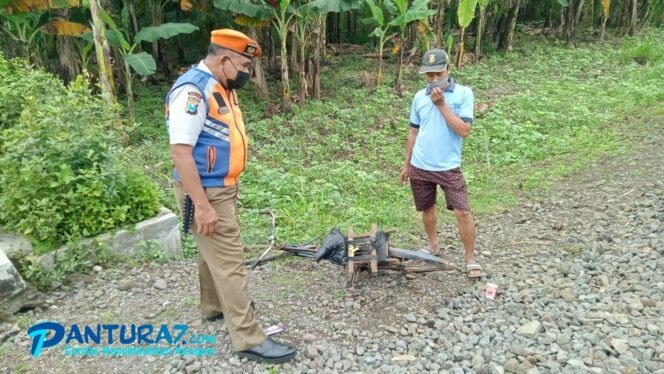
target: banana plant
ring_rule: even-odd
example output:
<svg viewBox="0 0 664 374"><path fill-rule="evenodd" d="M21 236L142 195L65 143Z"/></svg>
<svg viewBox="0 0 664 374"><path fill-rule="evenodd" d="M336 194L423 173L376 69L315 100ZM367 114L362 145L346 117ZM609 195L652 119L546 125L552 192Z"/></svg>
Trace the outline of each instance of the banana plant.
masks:
<svg viewBox="0 0 664 374"><path fill-rule="evenodd" d="M611 4L611 0L601 0L602 16L602 22L600 36L600 41L604 42L606 24L609 17L609 12Z"/></svg>
<svg viewBox="0 0 664 374"><path fill-rule="evenodd" d="M265 2L253 0L244 1L240 0L214 0L214 6L219 9L229 11L247 17L247 22L256 22L253 20L267 20L274 26L281 43L280 57L281 67L282 85L281 106L284 111L290 107L290 95L287 54L287 37L296 16L295 9L292 5L290 0L271 0L266 4Z"/></svg>
<svg viewBox="0 0 664 374"><path fill-rule="evenodd" d="M290 106L290 101L291 97L289 85L288 66L288 58L287 42L288 32L291 28L292 23L296 15L295 10L291 4L291 0L277 0L278 5L275 8L275 15L271 21L278 35L281 42L280 59L281 65L282 87L282 110L287 111Z"/></svg>
<svg viewBox="0 0 664 374"><path fill-rule="evenodd" d="M215 0L214 3L217 8L224 10L228 10L248 17L252 19L265 20L269 20L274 27L281 42L280 55L282 85L281 106L284 111L289 110L291 97L290 90L288 68L288 62L287 37L296 16L295 9L292 5L290 0L269 0L268 5L263 2L256 3L251 1L231 0Z"/></svg>
<svg viewBox="0 0 664 374"><path fill-rule="evenodd" d="M94 48L94 44L93 40L84 40L75 44L77 50L79 55L80 67L82 71L87 71L89 67L90 62L92 55L92 49Z"/></svg>
<svg viewBox="0 0 664 374"><path fill-rule="evenodd" d="M464 50L464 43L465 29L469 26L473 19L478 0L461 0L457 11L459 25L461 28L461 34L458 53L456 57L456 65L457 69L461 69L461 65L463 60Z"/></svg>
<svg viewBox="0 0 664 374"><path fill-rule="evenodd" d="M185 33L190 33L199 29L198 27L187 23L165 23L155 27L151 26L140 29L138 33L131 38L127 25L122 29L119 28L114 20L104 9L100 9L101 19L110 29L107 34L109 44L117 48L122 56L124 67L124 80L127 97L128 111L131 124L135 123L135 112L132 82L134 72L142 76L147 76L155 73L156 69L156 63L153 57L145 51L134 53L141 42L148 42L153 43L162 39L167 39ZM92 34L88 33L86 37L90 38Z"/></svg>
<svg viewBox="0 0 664 374"><path fill-rule="evenodd" d="M371 0L365 0L370 9L372 17L361 20L362 23L376 26L375 28L369 36L373 36L378 38L377 54L378 58L378 63L375 84L376 87L380 85L382 76L382 64L384 44L389 40L395 37L397 34L395 33L388 36L388 31L392 26L386 20L382 9Z"/></svg>
<svg viewBox="0 0 664 374"><path fill-rule="evenodd" d="M300 66L298 83L299 87L299 101L298 103L301 107L305 105L307 90L306 69L306 59L307 31L311 28L310 21L316 9L309 7L301 7L304 9L298 9L297 16L295 23L296 27L294 33L296 39L298 43L298 62Z"/></svg>
<svg viewBox="0 0 664 374"><path fill-rule="evenodd" d="M0 29L1 33L6 35L15 42L19 50L23 56L30 63L32 59L32 54L31 45L33 40L40 30L40 27L48 21L48 12L41 13L36 11L31 11L23 13L16 13L12 14L3 10L0 13Z"/></svg>
<svg viewBox="0 0 664 374"><path fill-rule="evenodd" d="M415 21L423 29L429 31L428 21L428 17L434 15L437 11L428 9L429 0L414 0L409 8L408 5L408 0L385 0L385 7L391 13L394 18L387 25L397 27L399 31L398 38L398 42L396 43L399 53L397 64L396 79L396 87L398 91L402 85L403 54L405 47L406 31L408 26Z"/></svg>
<svg viewBox="0 0 664 374"><path fill-rule="evenodd" d="M299 105L304 106L307 93L307 80L305 71L307 39L317 36L319 40L323 34L322 21L326 14L333 12L341 12L359 8L359 0L314 0L307 3L302 4L295 9L296 18L295 23L296 27L295 32L295 37L298 42L299 64L301 66L299 74ZM318 91L317 96L314 88L314 97L320 98L320 85L318 76L320 60L320 50L314 52L314 66L312 66L311 82ZM322 43L316 43L316 47L319 49Z"/></svg>
<svg viewBox="0 0 664 374"><path fill-rule="evenodd" d="M59 10L72 9L81 6L80 0L39 1L29 0L0 0L0 34L4 33L22 49L23 55L30 63L33 59L33 53L38 57L37 50L33 51L32 46L33 41L40 32L56 34L60 36L69 35L79 35L86 26L78 23L70 22L54 16Z"/></svg>
<svg viewBox="0 0 664 374"><path fill-rule="evenodd" d="M311 19L320 20L323 14L330 12L343 11L359 7L359 0L315 0L308 2L300 0L267 0L267 3L260 0L214 0L215 7L223 10L230 11L240 16L235 18L235 22L249 27L261 26L260 21L269 21L276 31L281 43L280 58L282 85L281 104L283 110L287 110L290 106L291 92L290 94L287 41L289 32L295 32L299 45L299 57L301 64L306 47L305 37L310 29L309 23ZM300 89L301 93L306 80L302 75L304 69L300 69ZM304 96L299 99L304 101Z"/></svg>
<svg viewBox="0 0 664 374"><path fill-rule="evenodd" d="M482 38L484 33L484 29L486 21L486 11L487 7L492 0L478 0L480 11L480 18L479 18L475 43L474 61L477 63L481 54L481 48Z"/></svg>

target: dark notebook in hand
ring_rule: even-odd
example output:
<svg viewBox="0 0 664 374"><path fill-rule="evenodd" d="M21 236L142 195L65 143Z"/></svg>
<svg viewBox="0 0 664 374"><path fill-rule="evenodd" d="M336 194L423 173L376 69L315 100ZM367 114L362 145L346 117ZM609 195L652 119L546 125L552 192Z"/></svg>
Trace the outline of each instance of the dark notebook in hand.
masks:
<svg viewBox="0 0 664 374"><path fill-rule="evenodd" d="M184 195L183 224L183 233L185 236L191 233L191 225L193 221L194 217L194 205L192 200L186 192Z"/></svg>

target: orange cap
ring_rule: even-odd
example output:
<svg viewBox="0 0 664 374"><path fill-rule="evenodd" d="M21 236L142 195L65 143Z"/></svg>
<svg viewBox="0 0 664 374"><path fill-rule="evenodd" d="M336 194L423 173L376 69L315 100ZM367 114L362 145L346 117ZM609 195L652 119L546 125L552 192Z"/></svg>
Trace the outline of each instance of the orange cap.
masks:
<svg viewBox="0 0 664 374"><path fill-rule="evenodd" d="M249 58L259 57L262 52L258 43L244 34L238 31L230 29L222 29L218 30L213 30L211 34L211 43L220 47L228 49L241 54Z"/></svg>

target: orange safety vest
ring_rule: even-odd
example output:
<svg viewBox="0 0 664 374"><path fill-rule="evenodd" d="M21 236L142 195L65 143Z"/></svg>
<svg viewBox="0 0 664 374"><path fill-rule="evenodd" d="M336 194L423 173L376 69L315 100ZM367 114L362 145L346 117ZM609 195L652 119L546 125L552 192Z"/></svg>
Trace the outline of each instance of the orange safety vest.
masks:
<svg viewBox="0 0 664 374"><path fill-rule="evenodd" d="M248 152L248 143L241 111L239 107L235 90L227 91L213 75L194 66L177 80L166 97L166 105L168 105L170 95L176 89L187 84L192 84L198 88L204 99L207 114L203 128L193 150L193 154L203 187L218 187L235 185L246 165ZM174 169L174 177L176 181L181 181L178 173ZM166 121L168 126L168 107L167 109Z"/></svg>

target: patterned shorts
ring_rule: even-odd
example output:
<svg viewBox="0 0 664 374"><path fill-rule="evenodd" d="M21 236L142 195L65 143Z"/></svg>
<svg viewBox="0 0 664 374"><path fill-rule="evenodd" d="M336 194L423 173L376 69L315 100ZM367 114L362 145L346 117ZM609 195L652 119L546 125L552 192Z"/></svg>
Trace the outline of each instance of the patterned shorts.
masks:
<svg viewBox="0 0 664 374"><path fill-rule="evenodd" d="M468 200L466 183L460 168L457 168L445 171L428 171L411 166L410 173L410 183L417 211L425 211L436 204L436 200L437 186L441 186L444 194L448 210L453 210L470 211Z"/></svg>

